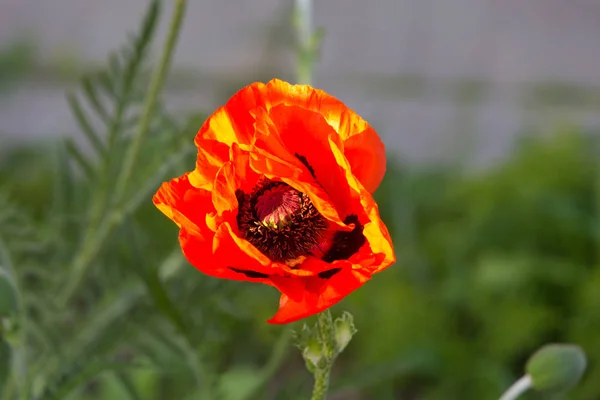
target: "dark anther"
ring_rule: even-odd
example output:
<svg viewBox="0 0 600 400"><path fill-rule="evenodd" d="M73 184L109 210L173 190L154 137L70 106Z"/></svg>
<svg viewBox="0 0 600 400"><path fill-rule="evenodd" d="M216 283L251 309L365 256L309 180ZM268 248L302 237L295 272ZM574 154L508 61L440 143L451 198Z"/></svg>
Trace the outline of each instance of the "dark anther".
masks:
<svg viewBox="0 0 600 400"><path fill-rule="evenodd" d="M328 270L318 273L318 276L323 279L328 279L335 275L336 274L342 269L340 268L335 268Z"/></svg>
<svg viewBox="0 0 600 400"><path fill-rule="evenodd" d="M314 178L316 179L316 176L313 167L310 165L305 157L297 153L295 153L296 158L298 158L298 160L302 162L309 171L313 177Z"/></svg>
<svg viewBox="0 0 600 400"><path fill-rule="evenodd" d="M366 240L363 234L363 226L360 224L356 215L350 215L345 218L343 222L348 225L350 224L354 224L354 229L348 232L342 231L336 232L333 237L333 244L322 258L323 261L330 263L337 260L345 260L349 258L359 250L366 241Z"/></svg>
<svg viewBox="0 0 600 400"><path fill-rule="evenodd" d="M234 272L241 273L245 275L250 278L267 278L270 276L269 275L255 271L238 269L233 267L227 267L230 269L234 271Z"/></svg>

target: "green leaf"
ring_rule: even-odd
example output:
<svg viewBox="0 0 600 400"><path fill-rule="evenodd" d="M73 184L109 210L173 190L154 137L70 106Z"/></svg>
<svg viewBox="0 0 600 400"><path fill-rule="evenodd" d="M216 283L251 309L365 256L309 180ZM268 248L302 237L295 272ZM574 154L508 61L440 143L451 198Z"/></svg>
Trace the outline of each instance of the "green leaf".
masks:
<svg viewBox="0 0 600 400"><path fill-rule="evenodd" d="M354 324L352 314L344 310L343 314L334 321L335 328L336 350L338 354L342 352L346 347L354 335L357 331Z"/></svg>

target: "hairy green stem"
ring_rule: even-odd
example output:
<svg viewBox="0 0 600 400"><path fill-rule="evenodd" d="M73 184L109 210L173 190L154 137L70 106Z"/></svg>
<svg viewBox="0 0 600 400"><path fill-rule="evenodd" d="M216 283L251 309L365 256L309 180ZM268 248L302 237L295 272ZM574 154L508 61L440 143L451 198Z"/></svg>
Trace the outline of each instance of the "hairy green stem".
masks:
<svg viewBox="0 0 600 400"><path fill-rule="evenodd" d="M317 326L322 345L322 350L321 359L314 372L315 381L311 400L325 400L329 388L330 374L336 355L335 329L332 317L329 309L318 314L317 319Z"/></svg>
<svg viewBox="0 0 600 400"><path fill-rule="evenodd" d="M315 370L315 381L312 395L311 400L325 400L327 396L329 385L331 367L326 368Z"/></svg>
<svg viewBox="0 0 600 400"><path fill-rule="evenodd" d="M125 202L124 196L127 185L134 171L137 159L144 140L147 135L158 98L165 81L184 16L187 0L176 0L174 13L171 20L168 34L159 63L151 79L150 88L145 100L141 118L134 136L126 154L121 171L117 179L116 187L113 199L117 206ZM119 213L114 213L97 224L91 224L89 233L85 238L84 242L73 263L73 272L58 301L62 305L66 304L72 297L83 280L90 265L105 241L119 221L121 220ZM102 207L100 207L93 216L102 215Z"/></svg>
<svg viewBox="0 0 600 400"><path fill-rule="evenodd" d="M336 356L336 352L335 329L331 313L329 309L328 309L318 314L317 318L317 322L320 336L323 344L323 351L326 358L332 360Z"/></svg>

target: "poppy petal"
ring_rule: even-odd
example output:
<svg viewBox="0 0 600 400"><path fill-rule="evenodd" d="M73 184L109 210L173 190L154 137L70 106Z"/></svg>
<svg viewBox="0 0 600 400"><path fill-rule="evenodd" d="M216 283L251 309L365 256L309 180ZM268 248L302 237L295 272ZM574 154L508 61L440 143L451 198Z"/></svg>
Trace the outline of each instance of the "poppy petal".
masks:
<svg viewBox="0 0 600 400"><path fill-rule="evenodd" d="M344 141L344 154L350 164L352 172L362 184L370 193L374 193L379 186L384 176L386 169L386 165L385 148L377 134L372 128L368 127L362 132L352 136Z"/></svg>
<svg viewBox="0 0 600 400"><path fill-rule="evenodd" d="M319 114L293 106L279 106L272 108L269 116L278 134L276 141L263 137L260 142L266 147L267 153L274 154L280 159L291 160L290 154L310 154L305 160L318 181L323 187L335 207L331 211L329 201L310 198L323 215L333 215L336 220L356 213L364 225L371 221L380 221L378 210L374 201L368 191L353 174L349 162L340 148L341 144L337 141L332 129ZM368 226L366 238L375 253L385 254L384 263L388 266L395 262L389 234L381 230L378 224ZM281 179L297 189L310 195L311 191L304 182ZM287 175L281 168L278 172L279 177ZM381 269L385 268L382 264Z"/></svg>
<svg viewBox="0 0 600 400"><path fill-rule="evenodd" d="M379 184L385 172L385 150L382 142L368 123L342 102L321 90L305 85L292 85L276 78L265 84L257 82L242 89L232 96L225 106L219 108L207 120L196 135L195 143L199 150L197 165L198 172L194 175L194 184L199 187L204 187L210 190L208 177L218 169L219 162L225 161L226 150L234 143L246 145L252 141L257 110L268 110L281 105L299 107L320 114L340 137L348 151L348 158L353 172L368 190L373 193Z"/></svg>
<svg viewBox="0 0 600 400"><path fill-rule="evenodd" d="M343 215L350 211L347 201L351 194L348 187L341 179L346 175L332 154L331 145L337 146L342 145L339 137L322 116L314 112L294 106L278 106L272 108L269 115L275 126L283 143L290 154L302 157L306 162L307 166L314 174L315 178L327 193L339 212Z"/></svg>
<svg viewBox="0 0 600 400"><path fill-rule="evenodd" d="M230 148L225 144L215 140L197 140L196 143L198 147L198 150L195 170L190 173L190 182L196 187L211 191L213 190L214 179L217 173L224 163L228 161Z"/></svg>
<svg viewBox="0 0 600 400"><path fill-rule="evenodd" d="M305 165L298 156L292 153L293 149L288 148L281 138L280 134L268 115L265 114L257 121L255 139L249 165L258 173L264 174L267 178L281 180L295 189L308 195L314 205L321 215L342 229L346 228L336 208L332 205L328 195L314 177L314 171L310 165Z"/></svg>
<svg viewBox="0 0 600 400"><path fill-rule="evenodd" d="M354 175L348 172L348 167L346 158L336 147L332 146L332 152L338 163L346 172L344 182L347 182L348 186L359 193L359 197L352 197L351 201L354 203L358 201L359 205L355 204L352 206L354 210L362 209L368 221L363 222L363 234L374 252L378 254L385 254L385 259L380 270L381 270L395 262L395 258L391 238L387 229L381 220L378 208L373 198L357 179Z"/></svg>
<svg viewBox="0 0 600 400"><path fill-rule="evenodd" d="M181 230L179 238L184 255L190 263L202 272L208 275L224 279L237 280L250 280L270 284L268 277L273 271L270 267L270 261L256 249L248 248L244 240L237 237L228 223L223 223L215 234L213 240L208 240L184 229Z"/></svg>
<svg viewBox="0 0 600 400"><path fill-rule="evenodd" d="M304 279L275 277L271 279L274 286L282 292L279 309L275 315L268 322L274 324L283 324L292 322L320 312L332 306L349 294L360 287L370 279L370 275L361 270L349 268L343 268L338 272L329 278L321 278L317 276Z"/></svg>
<svg viewBox="0 0 600 400"><path fill-rule="evenodd" d="M205 230L205 217L202 209L210 206L210 192L192 186L188 178L189 172L180 177L175 178L168 182L163 183L157 192L153 197L153 202L159 210L176 223L180 228L184 227L190 231L200 234Z"/></svg>
<svg viewBox="0 0 600 400"><path fill-rule="evenodd" d="M365 120L339 100L323 91L306 85L292 85L286 82L275 79L266 84L266 89L269 96L271 108L282 104L289 106L298 106L322 115L326 121L340 136L344 143L344 151L350 163L353 172L369 192L374 193L381 181L386 169L385 147L376 133Z"/></svg>

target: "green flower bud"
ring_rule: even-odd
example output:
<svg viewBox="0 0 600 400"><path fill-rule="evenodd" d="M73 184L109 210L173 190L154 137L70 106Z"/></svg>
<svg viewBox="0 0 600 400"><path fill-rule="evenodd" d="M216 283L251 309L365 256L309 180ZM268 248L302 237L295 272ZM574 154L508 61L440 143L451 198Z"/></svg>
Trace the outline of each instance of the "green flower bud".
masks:
<svg viewBox="0 0 600 400"><path fill-rule="evenodd" d="M319 340L316 327L310 328L305 323L299 333L295 333L295 339L296 345L301 351L306 364L307 369L312 372L319 368L322 362L322 345Z"/></svg>
<svg viewBox="0 0 600 400"><path fill-rule="evenodd" d="M537 390L543 391L562 392L569 390L577 384L581 378L586 368L587 363L585 354L582 349L578 346L570 344L551 344L543 347L532 356L527 363L526 367L526 371L532 380L532 387Z"/></svg>
<svg viewBox="0 0 600 400"><path fill-rule="evenodd" d="M353 320L353 316L348 312L343 312L342 316L335 320L335 331L336 349L337 353L341 353L349 343L353 336L357 331L354 325Z"/></svg>

